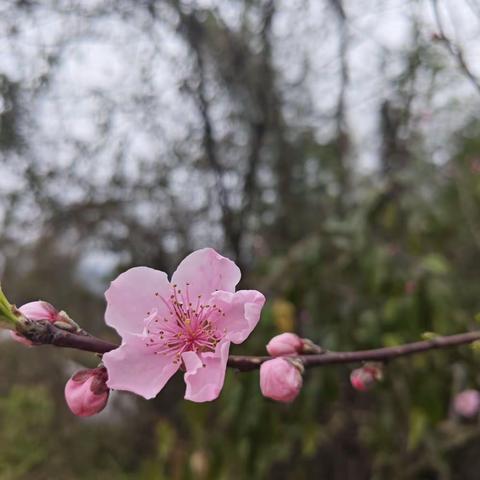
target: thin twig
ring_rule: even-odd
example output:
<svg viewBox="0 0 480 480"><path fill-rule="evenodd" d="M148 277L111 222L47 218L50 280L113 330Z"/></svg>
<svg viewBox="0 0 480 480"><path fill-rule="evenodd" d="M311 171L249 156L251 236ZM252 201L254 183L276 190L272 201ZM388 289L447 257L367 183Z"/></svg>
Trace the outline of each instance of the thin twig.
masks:
<svg viewBox="0 0 480 480"><path fill-rule="evenodd" d="M300 360L306 368L311 367L335 364L341 364L370 361L378 361L383 362L436 349L450 348L456 346L468 344L472 343L480 339L480 331L475 331L454 335L434 338L430 340L404 344L392 347L388 347L375 349L343 352L328 352L323 354L305 355L290 357ZM267 356L258 357L244 356L230 356L228 364L230 367L237 368L242 371L255 369L259 367L261 363L271 358Z"/></svg>
<svg viewBox="0 0 480 480"><path fill-rule="evenodd" d="M480 339L480 331L470 332L447 336L440 336L429 340L416 342L390 347L366 350L339 352L329 352L321 354L302 355L289 357L301 361L306 368L334 364L344 364L368 361L379 361L384 362L397 358L421 353L437 349L449 348L472 343ZM66 348L72 348L102 354L117 348L117 344L105 341L85 333L77 334L60 329L47 322L35 322L35 327L26 336L37 344L48 344ZM262 363L270 359L270 356L244 356L230 355L227 366L242 371L248 371L258 369Z"/></svg>

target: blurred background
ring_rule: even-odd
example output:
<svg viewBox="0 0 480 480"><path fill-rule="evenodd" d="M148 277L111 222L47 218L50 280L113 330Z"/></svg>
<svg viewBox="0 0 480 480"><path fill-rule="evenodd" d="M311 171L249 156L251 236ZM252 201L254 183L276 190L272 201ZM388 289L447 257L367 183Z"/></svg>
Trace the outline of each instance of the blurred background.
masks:
<svg viewBox="0 0 480 480"><path fill-rule="evenodd" d="M181 258L198 247L211 246L237 261L244 273L241 287L262 290L269 300L255 334L232 353L263 353L268 338L283 331L294 331L330 349L361 349L418 340L424 332L447 334L478 328L480 263L480 1L474 0L0 0L0 278L8 297L18 305L41 298L66 311L86 329L111 341L117 336L103 324L104 289L118 273L134 265L148 265L171 273ZM0 480L141 479L326 479L330 480L479 479L480 433L478 419L463 420L452 411L452 398L463 388L480 388L478 348L465 347L399 360L387 366L383 383L368 393L355 392L348 383L351 366L332 366L308 371L301 397L290 407L261 398L257 373L229 373L220 400L206 405L183 401L184 384L180 375L151 402L129 394L114 394L105 412L88 420L73 417L63 401L64 382L76 370L99 362L92 354L42 347L27 349L4 336L0 344Z"/></svg>

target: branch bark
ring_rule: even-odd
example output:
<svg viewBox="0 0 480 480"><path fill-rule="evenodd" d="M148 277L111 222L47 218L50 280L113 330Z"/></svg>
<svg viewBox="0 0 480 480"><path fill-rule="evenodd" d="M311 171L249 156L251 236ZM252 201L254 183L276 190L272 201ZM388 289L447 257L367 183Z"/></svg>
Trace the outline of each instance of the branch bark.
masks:
<svg viewBox="0 0 480 480"><path fill-rule="evenodd" d="M472 343L480 339L480 331L474 331L448 336L441 336L428 340L404 344L398 346L356 351L332 352L317 354L293 356L289 357L301 361L306 368L336 364L344 364L371 361L386 362L401 357L423 353L432 350L448 348ZM47 322L35 322L34 328L26 336L35 343L39 345L53 345L59 347L75 349L102 354L117 348L118 344L105 341L84 332L74 333L60 329ZM251 371L259 368L261 364L272 358L268 356L246 356L230 355L227 366L242 371Z"/></svg>

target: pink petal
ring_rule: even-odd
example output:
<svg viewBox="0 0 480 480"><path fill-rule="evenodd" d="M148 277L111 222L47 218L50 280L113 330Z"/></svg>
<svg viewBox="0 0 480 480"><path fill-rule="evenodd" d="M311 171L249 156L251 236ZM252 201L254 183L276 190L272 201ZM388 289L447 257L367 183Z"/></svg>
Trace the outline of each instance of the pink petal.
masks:
<svg viewBox="0 0 480 480"><path fill-rule="evenodd" d="M11 338L17 342L29 347L33 346L35 344L28 339L22 335L16 332L12 331L10 331L10 334Z"/></svg>
<svg viewBox="0 0 480 480"><path fill-rule="evenodd" d="M153 350L146 347L144 339L138 335L131 335L125 334L123 338L124 341L120 347L103 355L103 361L108 373L108 379L107 384L109 388L129 391L142 396L147 399L155 397L180 366L178 363L173 364L174 356L156 355Z"/></svg>
<svg viewBox="0 0 480 480"><path fill-rule="evenodd" d="M224 341L218 345L215 352L208 352L198 354L192 351L184 352L182 356L186 369L184 377L187 386L185 395L185 399L197 402L203 402L215 400L219 395L222 389L224 382L229 350L230 342Z"/></svg>
<svg viewBox="0 0 480 480"><path fill-rule="evenodd" d="M236 286L240 280L241 276L240 270L234 262L220 255L214 250L210 248L205 248L194 252L187 256L179 265L172 277L172 284L177 284L182 293L186 291L186 284L189 283L188 289L190 299L193 301L197 299L198 295L202 295L203 301L208 301L215 290L224 290L230 292L234 292Z"/></svg>
<svg viewBox="0 0 480 480"><path fill-rule="evenodd" d="M34 321L42 320L46 320L55 321L58 313L56 309L50 303L43 301L34 301L23 305L19 308L20 312L27 318Z"/></svg>
<svg viewBox="0 0 480 480"><path fill-rule="evenodd" d="M218 328L221 330L226 329L226 338L234 343L242 343L250 334L257 324L260 318L261 311L265 302L265 296L256 290L242 290L233 293L222 291L215 292L212 297L211 302L216 304L226 315L218 320Z"/></svg>
<svg viewBox="0 0 480 480"><path fill-rule="evenodd" d="M106 291L107 307L105 315L105 320L108 325L116 329L121 336L130 333L139 333L143 331L145 317L149 315L151 310L156 309L159 315L163 317L169 315L169 310L160 297L168 300L172 292L167 276L164 272L146 267L136 267L128 270L117 277L111 284L110 288Z"/></svg>
<svg viewBox="0 0 480 480"><path fill-rule="evenodd" d="M302 351L303 346L303 342L301 338L297 335L293 333L289 332L284 333L279 335L274 336L269 342L266 346L268 353L272 356L276 356L293 355Z"/></svg>

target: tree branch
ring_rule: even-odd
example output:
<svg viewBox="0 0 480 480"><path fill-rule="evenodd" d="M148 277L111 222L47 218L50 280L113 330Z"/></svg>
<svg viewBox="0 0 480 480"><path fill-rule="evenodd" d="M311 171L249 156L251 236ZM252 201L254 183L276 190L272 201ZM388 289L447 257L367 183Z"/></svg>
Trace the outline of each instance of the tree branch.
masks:
<svg viewBox="0 0 480 480"><path fill-rule="evenodd" d="M72 332L59 328L47 321L29 321L25 330L20 333L36 345L52 345L64 348L71 348L101 354L106 353L117 348L120 345L105 341L89 334L82 330L78 332Z"/></svg>
<svg viewBox="0 0 480 480"><path fill-rule="evenodd" d="M448 348L472 343L480 339L480 331L470 332L447 336L440 336L429 340L410 343L397 346L366 350L339 352L328 352L321 354L302 355L289 357L301 361L306 368L335 364L344 364L368 361L378 361L383 362L406 356L418 354L432 350ZM38 345L47 344L65 348L70 348L102 354L117 348L117 344L105 341L84 332L78 333L72 333L58 328L47 322L34 322L32 330L25 336ZM242 371L251 371L259 368L261 364L272 358L268 356L244 356L230 355L227 366Z"/></svg>
<svg viewBox="0 0 480 480"><path fill-rule="evenodd" d="M444 44L447 50L456 61L459 68L469 80L474 88L480 93L480 81L471 71L465 60L463 51L460 46L456 45L446 36L438 4L438 0L431 0L435 19L439 34L436 39Z"/></svg>
<svg viewBox="0 0 480 480"><path fill-rule="evenodd" d="M449 348L472 343L480 339L480 331L475 331L454 335L434 338L430 340L409 343L392 347L388 347L375 349L343 352L327 352L322 354L304 355L292 357L301 361L306 368L311 367L335 364L341 364L370 361L377 361L384 362L397 358L421 353L437 349ZM248 356L229 356L228 366L244 371L252 370L258 368L265 361L271 358L267 356L256 357Z"/></svg>

